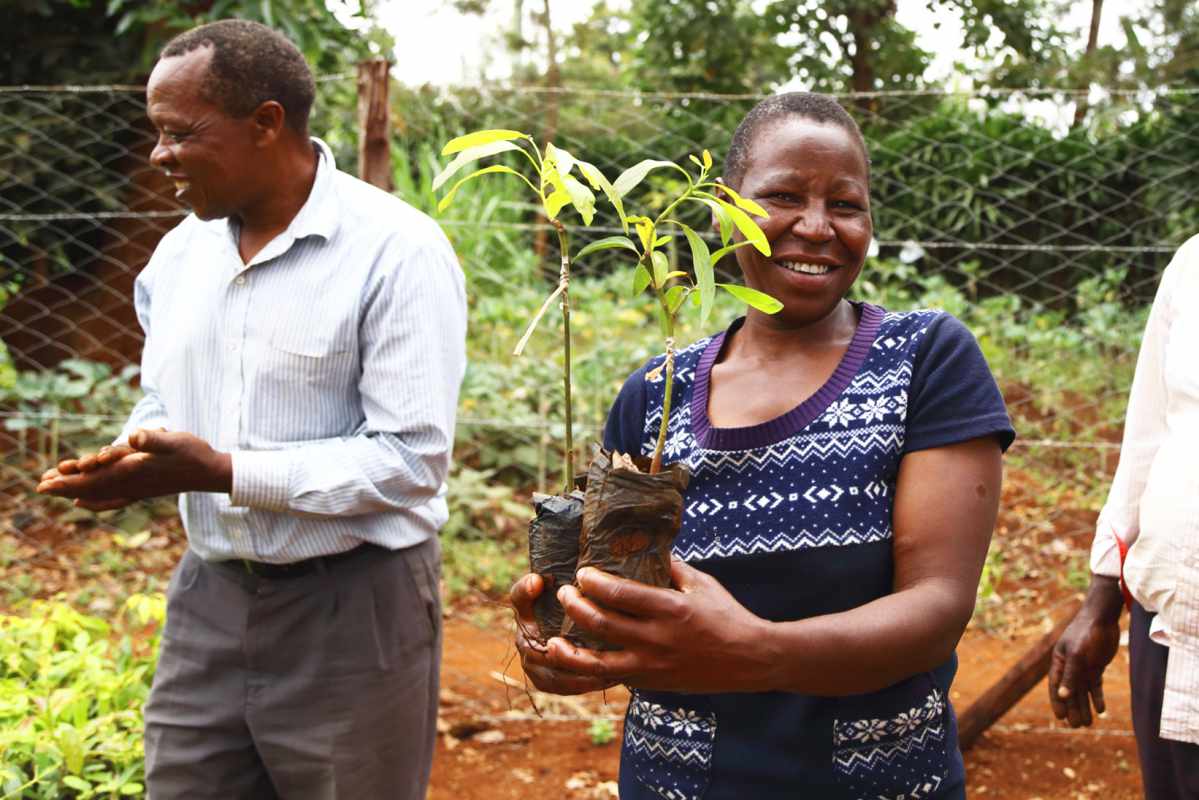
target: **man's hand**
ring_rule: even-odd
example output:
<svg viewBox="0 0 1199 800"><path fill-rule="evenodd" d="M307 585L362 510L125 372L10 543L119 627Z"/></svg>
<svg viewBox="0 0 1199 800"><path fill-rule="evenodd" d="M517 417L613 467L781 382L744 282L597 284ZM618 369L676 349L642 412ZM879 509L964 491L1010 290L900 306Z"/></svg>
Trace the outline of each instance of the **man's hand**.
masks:
<svg viewBox="0 0 1199 800"><path fill-rule="evenodd" d="M560 637L549 640L546 660L556 668L642 688L689 692L756 691L771 688L770 677L778 661L770 654L765 635L769 624L739 604L716 579L678 560L671 562L674 589L656 588L585 567L576 575L579 587L563 586L558 594L566 612L579 627L625 649L614 651L597 651L576 647Z"/></svg>
<svg viewBox="0 0 1199 800"><path fill-rule="evenodd" d="M510 599L517 616L518 627L516 641L524 672L539 690L562 695L571 695L603 690L615 685L615 681L580 675L555 668L546 658L546 648L540 641L540 633L533 611L534 602L544 589L544 582L539 574L526 574L513 585L510 594Z"/></svg>
<svg viewBox="0 0 1199 800"><path fill-rule="evenodd" d="M204 441L189 433L141 430L130 436L129 447L107 447L95 455L65 461L43 475L36 491L40 493L75 499L77 505L96 511L117 508L137 500L189 491L230 492L232 484L231 456L216 451Z"/></svg>
<svg viewBox="0 0 1199 800"><path fill-rule="evenodd" d="M1048 680L1051 707L1056 718L1067 720L1071 727L1088 726L1092 723L1092 703L1096 714L1104 714L1105 708L1102 686L1103 671L1117 653L1119 645L1119 616L1123 600L1117 579L1095 575L1083 605L1054 648Z"/></svg>

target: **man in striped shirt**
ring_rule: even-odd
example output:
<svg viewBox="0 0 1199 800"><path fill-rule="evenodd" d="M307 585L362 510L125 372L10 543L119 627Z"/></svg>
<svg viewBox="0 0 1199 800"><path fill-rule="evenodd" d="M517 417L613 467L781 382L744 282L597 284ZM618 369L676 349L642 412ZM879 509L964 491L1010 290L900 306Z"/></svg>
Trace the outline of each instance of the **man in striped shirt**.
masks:
<svg viewBox="0 0 1199 800"><path fill-rule="evenodd" d="M195 212L165 236L135 286L135 305L146 335L142 371L143 393L117 443L97 453L66 461L44 475L38 491L74 499L83 508L109 510L143 498L177 493L190 548L172 578L160 661L146 712L147 785L151 798L424 798L435 733L440 637L437 530L447 517L445 494L458 389L464 370L465 301L462 275L451 247L435 222L398 199L337 170L328 146L307 134L314 80L298 49L270 28L243 21L221 21L182 34L166 46L147 86L148 114L160 137L150 159L174 181L178 197Z"/></svg>

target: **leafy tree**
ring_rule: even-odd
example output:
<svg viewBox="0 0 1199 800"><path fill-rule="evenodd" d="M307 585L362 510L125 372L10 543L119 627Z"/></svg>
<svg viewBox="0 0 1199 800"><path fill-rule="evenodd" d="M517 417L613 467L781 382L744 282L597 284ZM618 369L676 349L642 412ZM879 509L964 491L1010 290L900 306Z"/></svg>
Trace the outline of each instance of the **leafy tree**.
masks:
<svg viewBox="0 0 1199 800"><path fill-rule="evenodd" d="M370 0L343 3L348 17L361 20L364 33L346 27L322 0L163 0L153 3L131 0L12 0L16 10L6 9L6 15L14 22L0 28L0 82L8 84L50 84L70 82L133 82L142 79L150 69L160 47L175 34L201 23L232 17L255 20L279 29L295 42L318 73L345 71L360 59L391 45L388 37L370 26Z"/></svg>

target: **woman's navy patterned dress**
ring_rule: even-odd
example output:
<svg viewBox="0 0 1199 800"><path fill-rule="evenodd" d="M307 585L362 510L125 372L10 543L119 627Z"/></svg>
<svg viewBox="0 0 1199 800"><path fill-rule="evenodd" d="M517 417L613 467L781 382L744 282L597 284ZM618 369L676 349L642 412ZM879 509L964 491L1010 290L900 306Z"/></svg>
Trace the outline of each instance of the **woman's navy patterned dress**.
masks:
<svg viewBox="0 0 1199 800"><path fill-rule="evenodd" d="M829 381L810 398L782 416L756 426L732 429L713 428L707 417L709 375L729 332L699 341L678 354L665 458L686 463L693 472L674 555L717 578L748 610L771 621L795 620L852 609L893 591L892 508L900 460L907 453L994 434L1006 450L1014 436L1001 395L974 338L958 320L940 311L889 313L874 305L856 304L861 318L851 345ZM700 695L635 691L626 714L620 778L621 799L711 800L792 798L939 798L964 796L964 774L949 691L957 659L877 692L840 699L779 692ZM662 415L664 381L645 377L663 361L659 355L628 379L611 411L604 435L607 448L651 454Z"/></svg>

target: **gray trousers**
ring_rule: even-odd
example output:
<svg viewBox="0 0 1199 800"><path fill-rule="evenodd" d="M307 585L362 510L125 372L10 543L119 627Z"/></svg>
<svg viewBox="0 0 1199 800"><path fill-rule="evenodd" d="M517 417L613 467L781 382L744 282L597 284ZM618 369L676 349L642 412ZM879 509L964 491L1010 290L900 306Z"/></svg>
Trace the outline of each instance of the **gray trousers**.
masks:
<svg viewBox="0 0 1199 800"><path fill-rule="evenodd" d="M398 552L365 545L348 556L301 577L266 579L250 575L240 563L209 564L188 551L171 578L160 658L145 711L146 779L151 800L420 800L426 793L435 738L441 640L438 543L433 540Z"/></svg>

